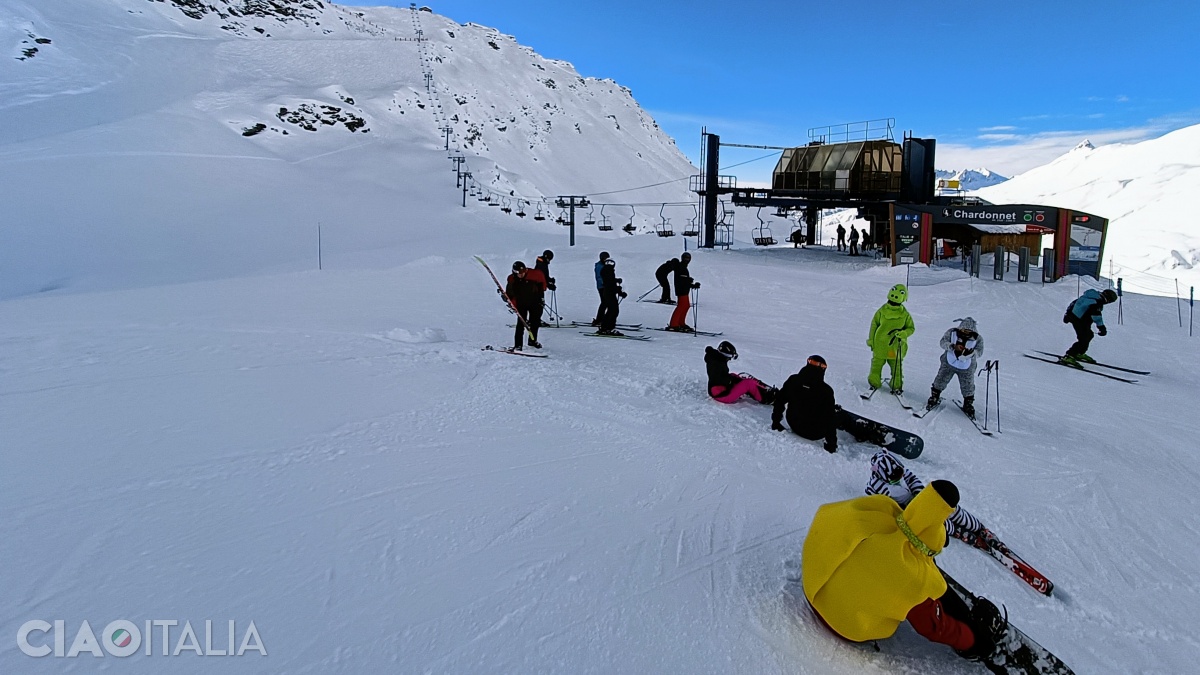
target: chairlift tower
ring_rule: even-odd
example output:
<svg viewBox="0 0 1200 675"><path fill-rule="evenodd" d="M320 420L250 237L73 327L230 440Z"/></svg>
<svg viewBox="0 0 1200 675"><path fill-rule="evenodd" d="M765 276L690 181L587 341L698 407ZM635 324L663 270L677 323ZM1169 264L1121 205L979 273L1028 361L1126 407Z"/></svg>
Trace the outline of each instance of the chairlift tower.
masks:
<svg viewBox="0 0 1200 675"><path fill-rule="evenodd" d="M569 212L567 223L570 227L569 244L572 248L575 244L575 208L578 207L582 208L591 206L586 196L574 195L561 195L556 200L556 205L561 209L567 209Z"/></svg>

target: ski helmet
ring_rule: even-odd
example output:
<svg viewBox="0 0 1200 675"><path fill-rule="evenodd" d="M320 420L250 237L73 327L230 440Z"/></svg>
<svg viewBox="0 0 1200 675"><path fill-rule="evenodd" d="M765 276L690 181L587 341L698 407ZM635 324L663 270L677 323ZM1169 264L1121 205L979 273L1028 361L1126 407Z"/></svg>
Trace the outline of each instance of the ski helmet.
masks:
<svg viewBox="0 0 1200 675"><path fill-rule="evenodd" d="M717 348L717 351L728 358L733 359L737 359L738 355L737 351L733 344L728 341L722 341Z"/></svg>
<svg viewBox="0 0 1200 675"><path fill-rule="evenodd" d="M692 257L690 252L685 252L680 256L680 260L686 263L686 262L690 261Z"/></svg>
<svg viewBox="0 0 1200 675"><path fill-rule="evenodd" d="M885 450L881 450L874 455L871 459L872 470L875 474L880 476L890 483L895 483L903 478L904 470L904 466L895 457Z"/></svg>
<svg viewBox="0 0 1200 675"><path fill-rule="evenodd" d="M904 303L907 299L908 290L904 284L896 284L888 291L888 301L898 304Z"/></svg>
<svg viewBox="0 0 1200 675"><path fill-rule="evenodd" d="M526 265L521 261L514 261L512 268L513 272L518 272L522 271L526 269Z"/></svg>
<svg viewBox="0 0 1200 675"><path fill-rule="evenodd" d="M548 249L543 252L542 256L544 260L548 262L552 260L554 256L553 252Z"/></svg>
<svg viewBox="0 0 1200 675"><path fill-rule="evenodd" d="M604 261L610 258L610 254L606 251L603 251L599 253L599 259L600 261Z"/></svg>
<svg viewBox="0 0 1200 675"><path fill-rule="evenodd" d="M807 360L807 364L818 367L822 369L827 369L827 364L825 360L822 356L818 355L810 355Z"/></svg>
<svg viewBox="0 0 1200 675"><path fill-rule="evenodd" d="M1105 303L1111 303L1116 301L1118 297L1116 292L1111 289L1106 289L1101 293L1101 297Z"/></svg>
<svg viewBox="0 0 1200 675"><path fill-rule="evenodd" d="M942 498L949 507L953 508L958 506L960 499L959 492L955 484L947 480L934 480L930 485Z"/></svg>

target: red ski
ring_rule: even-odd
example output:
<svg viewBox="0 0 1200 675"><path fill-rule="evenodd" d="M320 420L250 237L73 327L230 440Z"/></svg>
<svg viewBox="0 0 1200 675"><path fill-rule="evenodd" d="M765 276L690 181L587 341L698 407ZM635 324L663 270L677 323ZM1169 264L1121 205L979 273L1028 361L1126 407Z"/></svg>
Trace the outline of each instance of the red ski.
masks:
<svg viewBox="0 0 1200 675"><path fill-rule="evenodd" d="M993 538L991 546L982 536L976 536L969 540L964 539L968 544L987 553L1011 571L1038 592L1051 597L1054 586L1050 580L1017 555L1005 544L997 539Z"/></svg>
<svg viewBox="0 0 1200 675"><path fill-rule="evenodd" d="M491 269L487 264L480 256L476 255L474 257L484 268L488 273L499 290L502 298L517 317L521 324L525 327L530 340L533 341L533 332L531 326L519 312L514 301L505 294L504 287Z"/></svg>

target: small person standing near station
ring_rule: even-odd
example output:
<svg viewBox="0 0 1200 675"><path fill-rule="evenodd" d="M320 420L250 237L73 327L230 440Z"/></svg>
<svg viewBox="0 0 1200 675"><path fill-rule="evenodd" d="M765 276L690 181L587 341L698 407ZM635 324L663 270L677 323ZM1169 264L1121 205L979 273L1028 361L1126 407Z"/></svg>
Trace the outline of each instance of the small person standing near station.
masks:
<svg viewBox="0 0 1200 675"><path fill-rule="evenodd" d="M662 304L675 304L675 302L671 297L671 276L681 261L677 258L672 258L658 267L655 273L655 277L662 290L660 300L656 301Z"/></svg>
<svg viewBox="0 0 1200 675"><path fill-rule="evenodd" d="M1094 336L1091 326L1094 321L1099 336L1105 336L1107 331L1102 314L1104 306L1116 301L1118 297L1114 290L1108 289L1101 292L1090 288L1069 305L1063 317L1063 323L1071 324L1076 333L1077 340L1060 360L1069 365L1077 366L1081 363L1095 363L1095 360L1086 353Z"/></svg>
<svg viewBox="0 0 1200 675"><path fill-rule="evenodd" d="M849 237L849 256L856 256L860 255L858 245L860 234L856 227L852 225Z"/></svg>
<svg viewBox="0 0 1200 675"><path fill-rule="evenodd" d="M604 298L602 272L604 266L604 262L609 259L610 255L606 250L599 253L599 260L594 265L594 270L597 290L600 297L600 303L595 317L591 323L592 326L599 327L601 323L601 320L604 308Z"/></svg>
<svg viewBox="0 0 1200 675"><path fill-rule="evenodd" d="M973 405L975 389L974 379L978 358L982 357L984 346L982 336L978 333L976 321L970 316L959 320L959 326L946 331L940 342L943 352L941 356L939 369L931 388L931 394L926 407L931 409L941 402L941 395L953 377L957 376L963 399L962 411L972 418L976 417Z"/></svg>
<svg viewBox="0 0 1200 675"><path fill-rule="evenodd" d="M551 325L541 319L545 309L545 290L556 291L555 279L549 275L549 265L554 256L553 252L547 248L535 261L535 270L539 272L543 275L545 286L542 292L541 304L537 311L537 325L540 327L548 327Z"/></svg>
<svg viewBox="0 0 1200 675"><path fill-rule="evenodd" d="M845 237L846 235L846 231L843 224L839 223L837 227L837 248L839 252L845 250L846 242Z"/></svg>

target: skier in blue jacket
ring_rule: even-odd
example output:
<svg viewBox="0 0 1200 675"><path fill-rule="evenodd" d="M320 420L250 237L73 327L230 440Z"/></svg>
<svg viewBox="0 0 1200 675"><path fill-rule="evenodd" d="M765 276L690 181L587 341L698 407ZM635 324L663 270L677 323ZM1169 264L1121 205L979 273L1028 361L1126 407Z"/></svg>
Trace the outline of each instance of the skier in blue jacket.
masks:
<svg viewBox="0 0 1200 675"><path fill-rule="evenodd" d="M604 296L603 289L604 283L602 277L602 271L604 267L604 263L611 255L606 251L599 252L599 259L594 266L596 285L601 302L595 317L591 323L592 326L600 327L601 321L601 314L604 307Z"/></svg>
<svg viewBox="0 0 1200 675"><path fill-rule="evenodd" d="M1095 359L1087 355L1089 345L1094 336L1091 326L1094 321L1099 336L1105 336L1107 331L1102 315L1103 307L1117 300L1117 293L1110 288L1101 292L1090 288L1069 305L1063 317L1063 323L1071 324L1076 332L1077 340L1067 351L1061 361L1067 364L1077 366L1081 363L1095 363Z"/></svg>

